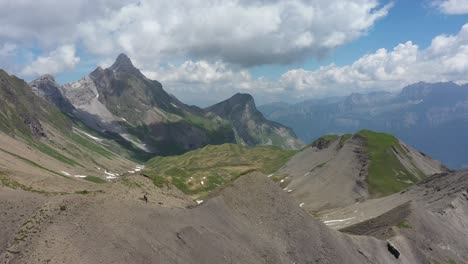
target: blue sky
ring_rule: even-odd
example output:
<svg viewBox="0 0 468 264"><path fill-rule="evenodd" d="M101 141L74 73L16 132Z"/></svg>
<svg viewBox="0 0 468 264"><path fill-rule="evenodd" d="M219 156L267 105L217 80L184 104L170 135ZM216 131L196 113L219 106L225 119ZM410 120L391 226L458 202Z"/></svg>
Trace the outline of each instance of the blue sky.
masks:
<svg viewBox="0 0 468 264"><path fill-rule="evenodd" d="M188 103L205 105L221 100L237 92L246 92L254 95L260 103L280 100L293 102L307 98L346 95L353 92L366 92L381 90L397 92L404 86L417 81L444 81L467 82L468 70L468 33L468 0L423 0L419 1L355 0L293 0L289 1L237 0L210 1L188 0L182 5L166 1L134 0L98 0L91 6L80 0L71 0L64 3L53 0L25 0L18 2L0 1L0 67L27 80L31 80L44 73L53 74L59 83L76 81L99 66L108 67L119 53L126 53L148 78L160 80L166 89Z"/></svg>
<svg viewBox="0 0 468 264"><path fill-rule="evenodd" d="M422 47L428 47L435 36L443 34L456 34L465 23L468 23L468 14L454 15L445 14L440 12L432 6L429 1L417 0L398 0L392 1L394 5L386 17L376 22L374 26L369 30L368 34L348 44L338 48L323 59L309 58L304 62L294 64L293 67L301 67L308 70L313 70L323 65L334 63L340 66L352 63L365 54L374 52L381 48L391 49L400 43L411 41ZM291 65L269 65L256 67L251 70L254 76L267 76L271 78L276 78L286 71L291 68Z"/></svg>

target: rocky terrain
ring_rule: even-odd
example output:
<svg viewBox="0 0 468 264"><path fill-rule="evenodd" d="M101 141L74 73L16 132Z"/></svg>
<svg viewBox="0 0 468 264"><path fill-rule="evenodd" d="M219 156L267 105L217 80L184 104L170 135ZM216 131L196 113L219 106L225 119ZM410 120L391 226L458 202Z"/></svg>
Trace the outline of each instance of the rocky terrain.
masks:
<svg viewBox="0 0 468 264"><path fill-rule="evenodd" d="M329 228L326 224L334 220L320 222L308 214L285 192L265 175L256 173L244 175L200 205L194 206L192 202L173 189L158 189L142 176L131 176L124 182L111 183L100 186L100 191L81 194L44 195L1 187L1 220L4 227L1 232L0 249L0 262L5 263L149 263L155 262L162 263L443 263L467 261L466 242L467 191L466 172L455 174L437 175L401 194L396 194L400 202L382 203L379 209L386 210L382 216L385 224L376 224L378 217L347 227L343 233ZM148 193L149 202L145 203L141 198L142 191ZM415 200L408 204L408 199ZM395 217L390 218L385 213Z"/></svg>
<svg viewBox="0 0 468 264"><path fill-rule="evenodd" d="M340 97L320 99L313 99L295 104L275 103L258 107L260 111L269 119L283 124L293 128L300 139L308 143L326 134L336 134L355 133L360 130L367 129L389 133L396 136L421 151L439 160L452 169L468 168L468 163L466 157L467 142L458 140L468 133L468 85L458 85L452 82L440 83L427 83L421 82L403 88L400 93L375 92L368 94L355 94L345 97Z"/></svg>
<svg viewBox="0 0 468 264"><path fill-rule="evenodd" d="M391 194L402 190L420 181L433 174L449 171L440 162L433 160L390 135L365 130L353 135L336 136L332 135L322 137L293 157L272 177L280 182L281 186L293 196L303 208L312 213L316 213L326 209L336 208Z"/></svg>

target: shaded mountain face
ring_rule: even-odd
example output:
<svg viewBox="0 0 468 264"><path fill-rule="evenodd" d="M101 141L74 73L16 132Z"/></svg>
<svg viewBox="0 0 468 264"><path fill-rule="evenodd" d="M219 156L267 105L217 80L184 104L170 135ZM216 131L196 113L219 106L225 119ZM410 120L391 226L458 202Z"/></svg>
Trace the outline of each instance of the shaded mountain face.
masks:
<svg viewBox="0 0 468 264"><path fill-rule="evenodd" d="M343 136L331 135L321 137L294 157L275 174L274 178L281 181L281 186L291 192L293 197L308 210L315 213L364 201L371 198L376 198L396 193L423 180L430 175L449 171L440 162L436 161L414 149L392 135L365 130L352 135L348 134Z"/></svg>
<svg viewBox="0 0 468 264"><path fill-rule="evenodd" d="M278 123L267 120L257 109L253 98L251 95L238 93L226 100L205 109L207 111L227 120L231 123L236 136L241 143L249 146L262 145L272 145L279 146L285 149L299 149L302 145L302 144L291 129Z"/></svg>
<svg viewBox="0 0 468 264"><path fill-rule="evenodd" d="M451 168L459 168L468 167L467 151L468 147L468 141L462 139L468 132L468 85L460 86L454 83L425 83L421 82L404 88L399 94L375 93L365 95L361 94L354 94L350 96L332 100L311 100L293 105L271 104L259 107L264 113L267 118L284 124L293 128L301 139L306 142L310 142L324 134L337 134L354 133L362 129L370 129L393 134L424 152L443 162Z"/></svg>

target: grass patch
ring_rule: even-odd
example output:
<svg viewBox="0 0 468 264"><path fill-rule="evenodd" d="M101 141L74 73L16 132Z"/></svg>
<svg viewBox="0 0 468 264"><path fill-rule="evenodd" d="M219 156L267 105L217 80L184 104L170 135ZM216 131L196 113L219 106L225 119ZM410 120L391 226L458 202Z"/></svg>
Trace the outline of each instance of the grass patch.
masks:
<svg viewBox="0 0 468 264"><path fill-rule="evenodd" d="M339 138L340 136L332 134L328 135L325 135L319 138L320 139L322 139L328 141L333 141Z"/></svg>
<svg viewBox="0 0 468 264"><path fill-rule="evenodd" d="M115 155L111 152L103 147L97 143L93 142L90 140L76 133L72 133L71 135L71 139L80 145L96 153L109 159L112 159Z"/></svg>
<svg viewBox="0 0 468 264"><path fill-rule="evenodd" d="M412 227L407 220L405 220L397 224L398 229L399 228L403 228L407 229L412 228Z"/></svg>
<svg viewBox="0 0 468 264"><path fill-rule="evenodd" d="M90 191L86 190L82 190L80 191L76 191L75 194L86 195L92 193Z"/></svg>
<svg viewBox="0 0 468 264"><path fill-rule="evenodd" d="M275 172L288 161L297 151L286 151L276 147L268 146L260 146L252 148L233 144L224 144L222 145L210 145L178 156L162 157L157 157L150 160L146 165L145 174L152 178L156 186L160 187L168 183L172 183L183 192L187 194L195 194L203 192L208 192L216 188L221 186L247 172L257 170L266 174L270 174Z"/></svg>
<svg viewBox="0 0 468 264"><path fill-rule="evenodd" d="M168 182L163 176L155 175L157 176L153 176L152 178L154 185L160 188L164 187Z"/></svg>
<svg viewBox="0 0 468 264"><path fill-rule="evenodd" d="M399 145L398 139L391 135L367 130L362 130L354 136L356 136L364 138L367 144L367 151L369 158L370 165L369 163L367 182L368 181L370 194L374 197L379 197L389 195L400 191L412 185L413 183L418 181L418 178L411 174L400 162L391 148Z"/></svg>
<svg viewBox="0 0 468 264"><path fill-rule="evenodd" d="M33 146L40 151L45 154L60 161L70 165L73 166L77 166L84 167L84 166L73 160L65 156L57 151L51 147L50 147L43 143L39 142L37 143L33 143Z"/></svg>
<svg viewBox="0 0 468 264"><path fill-rule="evenodd" d="M101 178L93 176L88 176L84 178L86 180L94 183L101 184L106 183L107 181Z"/></svg>
<svg viewBox="0 0 468 264"><path fill-rule="evenodd" d="M25 191L37 193L46 195L57 194L64 194L66 193L60 192L50 192L42 190L33 189L32 187L24 185L8 177L0 172L0 185L13 189L20 189Z"/></svg>
<svg viewBox="0 0 468 264"><path fill-rule="evenodd" d="M0 148L0 152L1 151L8 154L25 162L33 166L49 172L65 178L70 179L61 174L46 168L28 159L27 159L15 154Z"/></svg>
<svg viewBox="0 0 468 264"><path fill-rule="evenodd" d="M142 188L142 185L139 183L135 181L131 180L128 178L122 178L119 182L126 186L130 188Z"/></svg>

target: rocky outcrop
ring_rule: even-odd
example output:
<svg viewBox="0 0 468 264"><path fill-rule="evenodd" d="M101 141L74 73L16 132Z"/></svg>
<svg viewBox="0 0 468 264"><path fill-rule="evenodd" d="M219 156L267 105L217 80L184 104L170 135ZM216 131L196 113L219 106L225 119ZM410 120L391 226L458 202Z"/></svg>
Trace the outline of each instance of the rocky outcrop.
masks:
<svg viewBox="0 0 468 264"><path fill-rule="evenodd" d="M29 84L36 95L44 99L50 103L56 106L63 112L67 114L72 114L75 109L68 99L63 96L60 90L60 85L56 83L54 77L50 75L44 75L36 79Z"/></svg>

